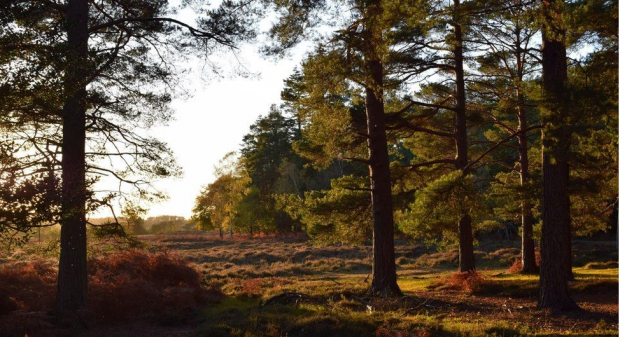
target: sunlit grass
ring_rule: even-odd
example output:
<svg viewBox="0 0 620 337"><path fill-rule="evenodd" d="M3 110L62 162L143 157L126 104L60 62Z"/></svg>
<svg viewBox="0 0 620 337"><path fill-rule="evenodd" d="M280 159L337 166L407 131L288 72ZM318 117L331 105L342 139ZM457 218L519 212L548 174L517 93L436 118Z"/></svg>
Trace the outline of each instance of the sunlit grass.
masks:
<svg viewBox="0 0 620 337"><path fill-rule="evenodd" d="M202 273L204 285L219 287L224 295L221 300L199 309L193 328L196 336L241 336L246 337L289 336L293 337L340 336L406 337L411 336L502 336L561 335L598 336L617 335L618 327L612 316L596 316L605 318L553 317L536 310L539 276L507 272L519 250L494 243L477 253L478 285L471 293L451 286L450 279L456 271L454 252L437 252L406 246L396 246L398 283L406 297L401 299L371 299L366 296L371 280L370 247L314 246L308 242L254 241L221 241L189 236L180 237L165 236L145 243L146 250L166 249L191 262ZM590 312L599 312L602 300L608 313L615 305L606 300L618 297L618 269L612 254L606 255L595 243L581 244L582 256L587 257L587 249L598 249L595 261L583 261L573 269L577 281L570 283L571 291L582 307ZM287 292L307 294L317 300L285 301L261 305L274 296ZM351 296L373 302L372 311ZM21 259L25 254L10 259Z"/></svg>
<svg viewBox="0 0 620 337"><path fill-rule="evenodd" d="M483 284L472 293L466 293L446 286L446 282L456 270L453 252L428 253L425 249L416 258L407 247L397 247L397 263L398 283L404 294L410 297L397 304L379 301L374 311L369 312L366 307L347 296L353 295L364 298L370 283L371 266L367 247L358 248L331 246L313 246L303 242L289 243L273 242L215 243L191 242L191 249L184 250L183 254L203 270L206 282L220 284L227 299L204 311L204 320L198 336L439 336L515 336L538 335L571 335L589 336L617 334L617 323L579 321L564 323L535 310L539 276L507 272L519 249L498 247L496 251L478 252L478 268ZM571 282L572 291L587 297L600 291L613 292L618 282L618 268L606 268L607 262L586 266L573 268L578 282ZM274 296L287 293L302 293L321 300L313 301L285 301L262 306L264 302ZM596 308L596 301L582 302L585 308ZM429 300L430 307L419 304ZM407 309L421 307L411 312Z"/></svg>

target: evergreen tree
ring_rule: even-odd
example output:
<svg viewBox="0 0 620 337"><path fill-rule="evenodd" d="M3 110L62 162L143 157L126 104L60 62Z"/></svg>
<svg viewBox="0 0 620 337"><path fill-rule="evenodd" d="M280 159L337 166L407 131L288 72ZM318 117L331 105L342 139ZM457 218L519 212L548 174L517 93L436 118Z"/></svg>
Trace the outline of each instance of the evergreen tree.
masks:
<svg viewBox="0 0 620 337"><path fill-rule="evenodd" d="M536 133L532 132L537 130L538 111L532 108L534 102L528 97L536 87L531 82L538 73L536 41L535 11L532 6L521 1L513 2L499 1L491 12L483 17L474 35L476 41L484 52L477 60L477 73L471 87L476 103L492 123L494 127L485 132L486 137L492 145L489 149L494 151L491 162L485 164L497 163L508 172L497 173L494 185L495 197L506 201L499 208L499 212L511 219L515 213L520 218L522 242L521 255L521 270L525 273L537 273L533 232L534 221L533 204L538 200L532 177L529 152L536 140ZM516 212L510 210L516 206L520 209ZM518 181L512 176L515 172L518 176Z"/></svg>
<svg viewBox="0 0 620 337"><path fill-rule="evenodd" d="M543 182L541 260L540 289L538 307L560 311L573 309L577 306L569 294L568 281L570 276L566 268L571 266L570 249L571 232L570 204L568 186L570 172L569 171L570 141L571 136L569 110L570 99L568 91L567 62L565 40L566 30L561 21L565 5L564 1L550 1L542 3L543 25L542 65L544 102L541 107L543 126Z"/></svg>
<svg viewBox="0 0 620 337"><path fill-rule="evenodd" d="M233 2L226 1L217 9L205 12L197 28L169 17L171 10L166 1L118 1L90 2L86 0L50 1L34 1L22 0L2 3L0 13L3 23L0 33L0 43L3 47L0 58L4 76L1 87L6 91L3 100L12 104L2 105L2 124L28 128L28 132L22 141L32 146L36 155L28 162L30 169L38 167L37 158L47 158L54 171L61 171L60 221L62 226L56 314L74 323L86 305L86 212L109 203L111 197L95 198L90 189L97 175L110 174L122 182L141 187L145 181L142 177L159 177L177 174L179 170L171 158L169 150L165 144L140 134L138 130L169 119L168 104L178 79L170 61L172 57L198 48L207 50L220 46L232 47L240 38L251 37L251 31L246 29L251 22L243 18ZM100 166L100 158L114 158L112 167ZM148 194L148 188L140 188L141 193Z"/></svg>
<svg viewBox="0 0 620 337"><path fill-rule="evenodd" d="M254 232L254 222L261 222L257 229L267 232L279 231L281 233L291 231L291 219L283 212L276 207L274 195L289 192L289 188L298 191L303 190L303 174L295 163L298 159L292 148L292 143L296 133L295 121L283 115L281 111L273 104L269 112L265 117L260 117L250 128L250 133L244 136L241 153L242 155L241 162L251 179L251 190L244 201L247 219L250 223L250 233Z"/></svg>
<svg viewBox="0 0 620 337"><path fill-rule="evenodd" d="M334 34L329 42L320 44L303 65L304 88L307 94L303 99L304 110L312 121L303 132L304 141L299 148L315 161L321 160L325 166L335 159L360 162L367 165L370 177L369 187L371 196L373 227L373 279L370 292L385 295L400 294L396 279L394 256L394 224L387 123L386 98L402 83L400 68L406 61L396 46L412 38L402 31L409 31L405 17L418 17L421 13L416 10L418 3L414 1L388 2L376 0L350 3L351 17L346 18L346 24ZM299 36L289 34L308 21L293 20L292 16L300 13L315 13L323 7L319 4L297 7L297 3L291 3L283 7L284 13L272 31L277 38L280 46L287 46L298 41ZM364 111L365 116L358 112Z"/></svg>

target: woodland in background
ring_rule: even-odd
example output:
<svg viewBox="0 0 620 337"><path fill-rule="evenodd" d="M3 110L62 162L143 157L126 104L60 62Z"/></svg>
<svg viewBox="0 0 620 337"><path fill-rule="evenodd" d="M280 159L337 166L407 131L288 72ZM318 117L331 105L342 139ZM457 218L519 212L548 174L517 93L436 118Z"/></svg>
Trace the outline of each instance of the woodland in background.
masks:
<svg viewBox="0 0 620 337"><path fill-rule="evenodd" d="M373 298L405 298L397 277L395 238L445 249L457 248L457 276L466 280L479 278L476 247L485 233L499 231L521 236L519 272L540 275L537 309L550 309L553 313L579 310L571 294L570 281L574 280L572 238L605 234L618 240L618 1L501 0L487 1L366 0L334 1L224 1L215 8L198 1L181 2L180 8L191 8L199 17L194 23L172 19L177 9L166 1L120 0L15 0L0 4L0 123L2 142L0 146L0 236L11 244L26 244L40 228L60 225L60 244L55 301L53 315L60 326L86 326L88 294L96 257L89 255L89 238L121 238L134 245L132 235L139 234L146 208L139 202L152 202L165 197L150 184L153 180L182 174L167 145L144 132L173 118L169 102L184 94L181 82L184 60L197 55L204 58L221 51L234 52L242 43L260 41L264 55L278 59L302 42L312 46L299 68L284 83L281 106L275 105L252 125L239 150L226 156L217 167L216 177L197 198L192 221L201 230L217 230L220 236L304 233L317 243L368 244L373 248L367 295ZM123 213L87 231L88 214L107 206L113 213L115 202L123 202ZM117 181L119 190L95 190L96 183L104 178ZM257 30L262 17L275 17L267 33ZM180 225L172 223L160 228L165 232Z"/></svg>
<svg viewBox="0 0 620 337"><path fill-rule="evenodd" d="M281 96L284 103L258 119L244 138L240 154L229 154L217 168L217 178L197 197L194 219L202 229L216 229L223 233L282 233L303 231L317 241L359 244L372 239L375 253L372 292L400 294L395 279L393 248L394 235L439 246L459 248L459 272L475 271L474 243L476 234L500 229L522 236L522 272L536 274L535 245L546 237L549 269L549 289L560 289L548 305L541 291L541 305L563 310L574 306L566 290L565 280L572 280L571 239L606 232L612 237L617 233L618 204L617 135L618 113L617 43L615 2L580 3L511 1L448 3L370 1L355 3L351 8L356 14L327 40L318 43L296 72L287 79ZM273 33L286 42L297 43L300 23L284 21ZM330 10L328 5L310 4L297 10L309 15Z"/></svg>

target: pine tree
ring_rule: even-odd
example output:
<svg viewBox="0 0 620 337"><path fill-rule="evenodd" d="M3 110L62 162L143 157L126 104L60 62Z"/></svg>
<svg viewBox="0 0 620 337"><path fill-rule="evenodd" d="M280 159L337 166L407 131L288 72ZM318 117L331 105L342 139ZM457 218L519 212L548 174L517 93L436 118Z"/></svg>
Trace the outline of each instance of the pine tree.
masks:
<svg viewBox="0 0 620 337"><path fill-rule="evenodd" d="M571 265L570 251L571 229L570 206L568 186L570 172L569 167L570 143L571 134L569 118L569 109L570 99L567 88L567 64L565 40L565 30L560 21L565 5L563 1L550 1L542 3L543 21L543 29L542 64L544 103L541 108L543 127L543 187L542 222L540 292L538 304L538 308L548 308L558 311L575 309L577 306L569 294L567 266Z"/></svg>
<svg viewBox="0 0 620 337"><path fill-rule="evenodd" d="M35 154L27 164L37 168L39 157L48 158L53 171L61 171L61 198L60 203L61 241L56 314L76 324L86 304L86 211L108 204L112 195L98 198L91 193L91 185L103 174L112 175L123 183L137 186L147 197L148 186L140 176L170 176L180 172L165 144L140 134L138 130L169 119L170 92L158 89L164 87L175 88L177 78L170 60L176 54L184 54L199 48L209 49L219 46L231 47L240 38L251 37L248 19L232 20L240 11L231 11L235 4L226 0L218 9L207 11L198 29L169 17L170 9L166 1L107 1L94 3L86 0L70 0L63 2L22 0L0 5L0 16L5 21L0 32L0 42L3 47L1 59L3 69L8 69L2 87L14 87L5 100L11 102L26 102L35 109L11 104L1 106L3 123L29 127L29 135L20 141L33 145ZM99 165L98 158L115 158L118 166L106 167Z"/></svg>
<svg viewBox="0 0 620 337"><path fill-rule="evenodd" d="M535 15L532 6L521 1L515 2L500 1L491 7L492 11L483 17L474 35L476 42L484 52L477 60L477 75L474 80L476 84L472 88L475 98L486 112L483 113L495 127L485 132L488 140L494 144L489 148L494 150L493 161L508 170L507 174L503 172L496 176L499 180L494 185L494 189L499 192L498 196L518 203L522 237L521 258L521 271L525 273L537 273L533 232L534 219L532 197L536 202L536 195L531 193L533 189L530 159L528 153L533 144L532 134L539 126L534 123L539 119L537 109L532 109L533 101L528 96L532 90L530 81L538 74L537 62L538 52L535 48L537 29L534 23ZM514 171L519 177L518 186L513 184L511 175ZM512 160L516 152L518 160ZM518 194L517 198L511 194Z"/></svg>

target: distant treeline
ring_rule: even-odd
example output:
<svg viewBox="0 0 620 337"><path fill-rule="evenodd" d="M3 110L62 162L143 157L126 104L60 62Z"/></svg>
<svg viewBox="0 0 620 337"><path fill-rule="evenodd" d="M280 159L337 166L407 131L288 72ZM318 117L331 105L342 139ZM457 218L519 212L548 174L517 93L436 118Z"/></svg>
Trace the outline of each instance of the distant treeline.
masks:
<svg viewBox="0 0 620 337"><path fill-rule="evenodd" d="M177 216L164 215L160 216L150 217L144 219L141 217L121 217L115 218L111 217L95 218L89 220L90 223L96 225L114 224L116 221L124 227L128 234L138 235L143 234L150 234L169 233L178 231L191 230L195 229L196 225L190 222L182 216Z"/></svg>

